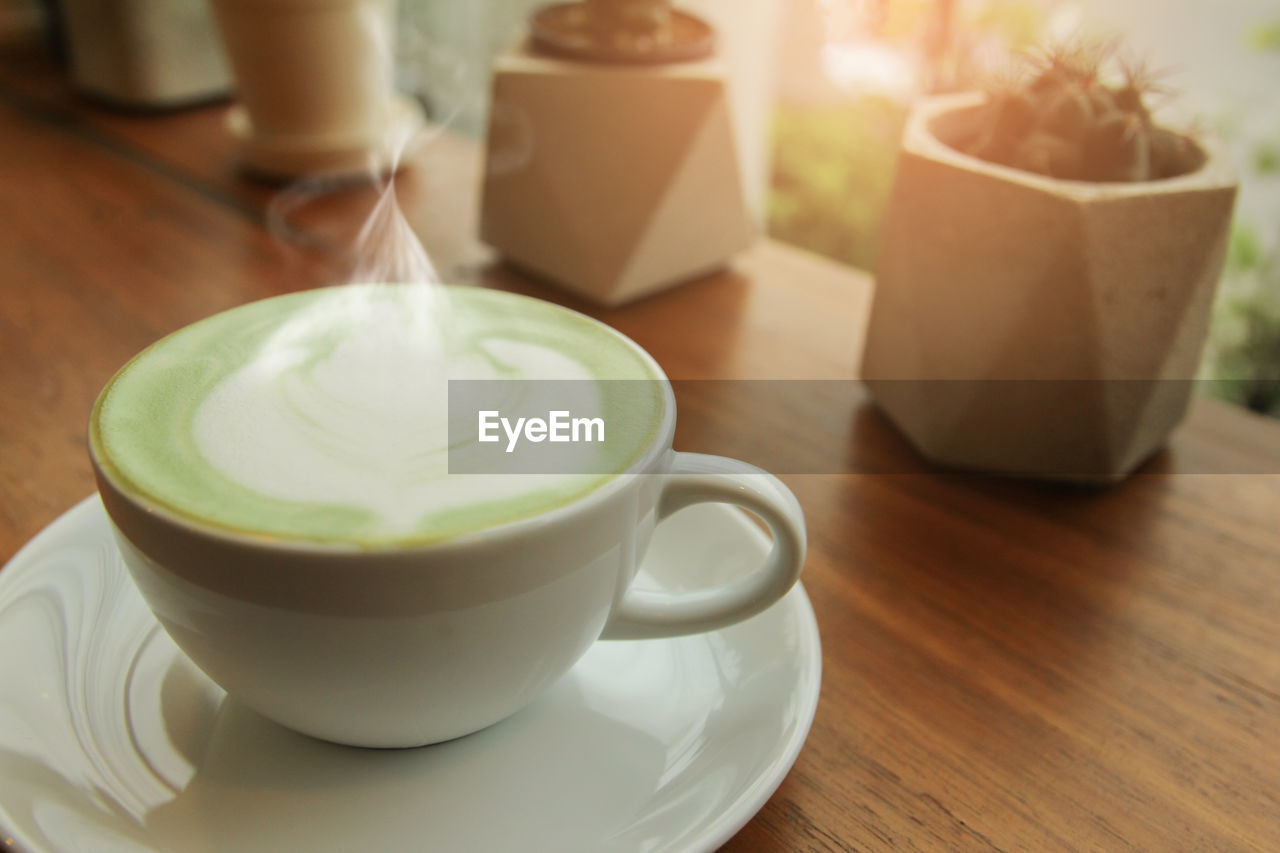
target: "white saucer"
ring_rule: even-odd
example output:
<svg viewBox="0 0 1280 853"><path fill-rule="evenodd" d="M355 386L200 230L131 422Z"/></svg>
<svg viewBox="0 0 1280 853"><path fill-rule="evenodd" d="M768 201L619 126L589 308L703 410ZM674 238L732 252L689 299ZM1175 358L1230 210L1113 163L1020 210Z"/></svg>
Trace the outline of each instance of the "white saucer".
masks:
<svg viewBox="0 0 1280 853"><path fill-rule="evenodd" d="M362 750L316 741L277 726L230 700L187 661L152 619L117 556L100 503L95 496L76 506L34 539L0 573L0 845L33 851L282 851L287 850L592 851L710 851L728 839L760 809L791 767L806 737L818 700L821 660L817 628L808 599L799 586L770 611L720 632L675 640L598 643L571 673L531 706L488 730L448 743L413 750ZM740 512L721 505L701 505L680 513L659 527L638 582L665 587L700 587L758 564L768 542Z"/></svg>

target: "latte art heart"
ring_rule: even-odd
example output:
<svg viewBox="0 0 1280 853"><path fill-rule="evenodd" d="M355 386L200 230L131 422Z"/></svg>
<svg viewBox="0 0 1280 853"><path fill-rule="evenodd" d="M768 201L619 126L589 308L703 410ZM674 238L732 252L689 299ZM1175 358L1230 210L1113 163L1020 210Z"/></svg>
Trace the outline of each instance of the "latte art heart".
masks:
<svg viewBox="0 0 1280 853"><path fill-rule="evenodd" d="M302 293L245 306L186 328L149 349L122 371L104 394L95 416L104 456L129 483L162 506L218 526L261 535L377 544L436 539L538 513L600 486L614 474L563 472L516 475L449 475L450 431L448 380L554 379L571 381L576 410L604 415L608 402L595 389L605 379L656 379L653 365L621 336L576 314L537 301L489 291L421 285L363 285ZM634 459L656 431L663 412L658 397L627 456Z"/></svg>

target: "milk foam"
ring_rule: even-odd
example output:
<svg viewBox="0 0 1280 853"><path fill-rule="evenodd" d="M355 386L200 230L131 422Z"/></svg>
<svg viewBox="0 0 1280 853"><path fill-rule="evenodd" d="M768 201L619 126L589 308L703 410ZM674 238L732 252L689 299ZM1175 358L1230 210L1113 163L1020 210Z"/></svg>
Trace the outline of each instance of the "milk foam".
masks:
<svg viewBox="0 0 1280 853"><path fill-rule="evenodd" d="M448 380L655 378L645 361L619 337L581 317L546 304L504 294L424 285L344 287L286 297L300 304L260 323L251 304L237 323L223 320L221 333L196 334L202 323L176 334L129 365L105 391L95 421L103 454L134 486L162 503L218 524L274 535L351 539L374 544L453 534L469 508L478 510L463 526L485 526L564 501L609 479L596 474L449 475ZM172 462L204 477L203 486L189 487L200 476L175 476L164 460L158 466L127 432L142 410L159 403L185 415L173 417L170 429L187 434L155 438L173 445ZM174 360L231 361L204 370L203 382L159 381ZM599 416L606 408L595 382L578 382L574 412ZM324 510L313 523L306 509L309 505ZM660 405L649 433L657 429Z"/></svg>

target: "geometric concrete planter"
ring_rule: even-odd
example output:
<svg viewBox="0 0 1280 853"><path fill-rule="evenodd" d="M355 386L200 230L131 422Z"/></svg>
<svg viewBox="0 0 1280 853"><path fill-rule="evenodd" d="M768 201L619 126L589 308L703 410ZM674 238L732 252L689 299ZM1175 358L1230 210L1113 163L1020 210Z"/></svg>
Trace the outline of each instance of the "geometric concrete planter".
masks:
<svg viewBox="0 0 1280 853"><path fill-rule="evenodd" d="M557 59L518 45L494 60L487 165L481 200L480 237L510 261L600 305L619 305L718 269L751 243L755 233L746 203L723 65L716 59L649 65L624 65Z"/></svg>
<svg viewBox="0 0 1280 853"><path fill-rule="evenodd" d="M1223 264L1236 184L1221 152L1199 145L1191 172L1172 178L1136 183L1096 183L1055 179L995 164L961 153L954 145L972 134L981 94L930 98L914 111L906 129L877 265L876 289L863 362L863 378L874 400L924 456L943 465L1049 479L1104 482L1123 478L1160 447L1185 413L1206 334L1209 312Z"/></svg>

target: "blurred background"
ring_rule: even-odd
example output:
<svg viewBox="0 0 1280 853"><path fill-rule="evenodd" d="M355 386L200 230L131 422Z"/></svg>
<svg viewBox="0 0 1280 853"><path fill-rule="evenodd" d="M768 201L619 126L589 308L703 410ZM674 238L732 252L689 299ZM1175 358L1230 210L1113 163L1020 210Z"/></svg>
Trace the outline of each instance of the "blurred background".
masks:
<svg viewBox="0 0 1280 853"><path fill-rule="evenodd" d="M1280 418L1280 88L1280 3L1255 0L880 0L802 0L789 4L783 29L773 130L773 156L767 227L777 237L861 268L874 270L880 218L891 183L898 135L911 99L927 93L977 88L1007 68L1011 57L1072 38L1117 40L1123 53L1146 63L1165 91L1157 100L1157 115L1171 126L1218 137L1231 152L1241 184L1227 265L1214 314L1201 374L1206 390L1259 412Z"/></svg>
<svg viewBox="0 0 1280 853"><path fill-rule="evenodd" d="M677 5L704 16L717 28L726 65L749 205L760 226L774 237L860 268L875 270L880 219L892 180L901 125L913 100L927 94L973 88L1006 73L1011 57L1075 37L1117 39L1123 54L1140 59L1155 72L1164 91L1157 106L1162 121L1222 139L1232 154L1242 184L1229 253L1201 372L1203 378L1233 380L1202 384L1211 392L1259 412L1280 418L1280 93L1280 3L1270 0L869 0L691 0ZM494 55L520 37L538 0L399 0L396 63L399 86L419 98L431 119L463 135L479 138L487 121L489 68ZM7 40L37 30L66 64L121 61L118 55L84 57L109 39L144 54L129 61L163 61L165 46L176 44L188 74L199 70L190 43L208 34L206 0L0 0L0 32ZM217 95L215 56L207 70L211 95Z"/></svg>

